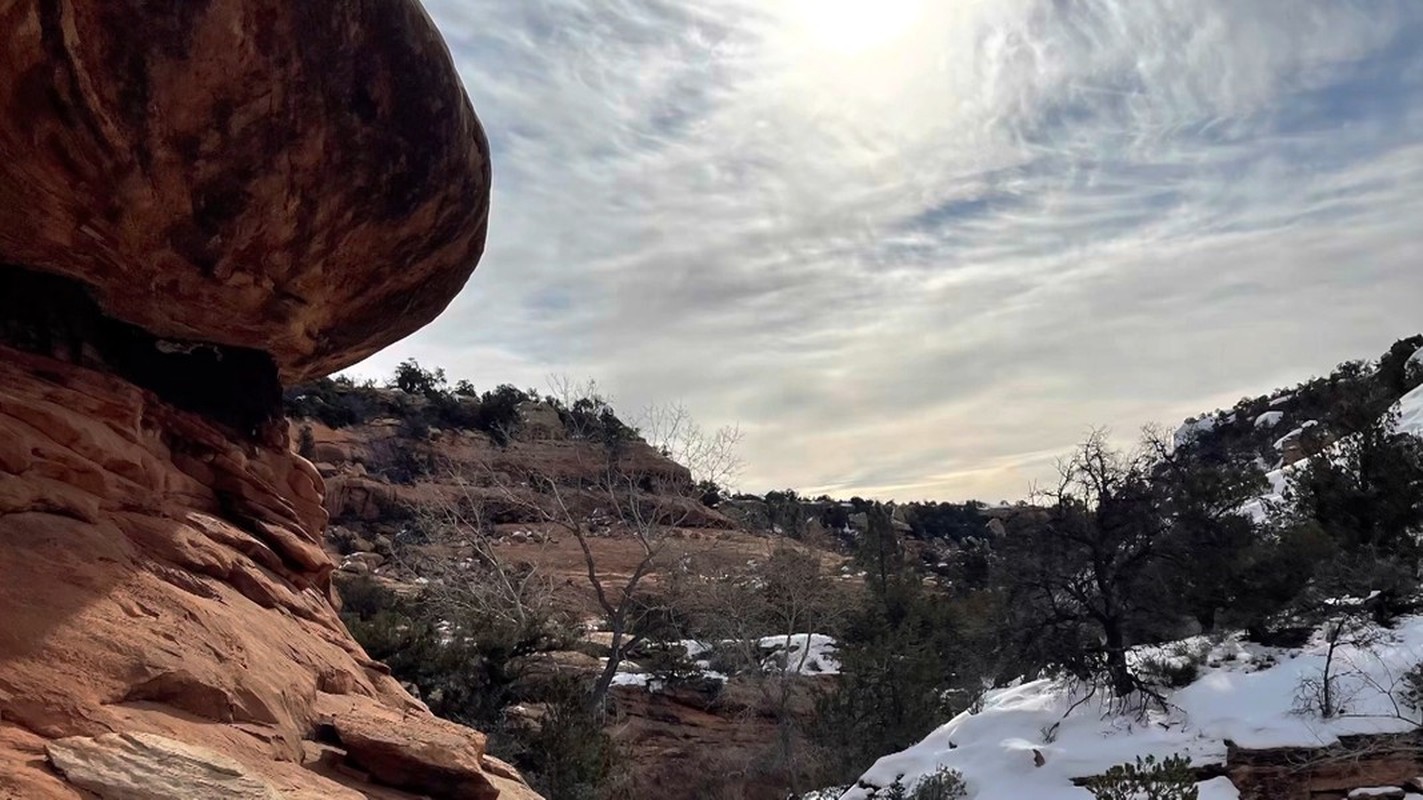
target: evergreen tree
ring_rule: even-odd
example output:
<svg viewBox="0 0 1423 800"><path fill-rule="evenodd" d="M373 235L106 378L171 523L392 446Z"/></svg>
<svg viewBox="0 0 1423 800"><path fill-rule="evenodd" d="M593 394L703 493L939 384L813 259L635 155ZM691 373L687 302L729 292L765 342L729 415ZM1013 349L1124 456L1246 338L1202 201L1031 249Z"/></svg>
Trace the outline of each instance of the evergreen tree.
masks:
<svg viewBox="0 0 1423 800"><path fill-rule="evenodd" d="M903 543L893 526L889 512L881 506L870 508L868 529L856 557L866 574L866 590L859 608L853 609L841 639L837 657L841 664L840 689L821 704L819 738L849 764L859 769L880 755L907 747L964 706L962 688L977 681L962 662L967 649L953 608L944 598L931 593L906 557Z"/></svg>

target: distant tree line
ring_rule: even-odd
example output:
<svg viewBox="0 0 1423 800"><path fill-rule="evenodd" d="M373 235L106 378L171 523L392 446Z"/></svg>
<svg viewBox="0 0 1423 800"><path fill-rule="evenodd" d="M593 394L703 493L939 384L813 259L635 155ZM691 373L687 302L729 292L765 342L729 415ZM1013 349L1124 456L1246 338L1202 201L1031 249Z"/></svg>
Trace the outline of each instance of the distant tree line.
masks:
<svg viewBox="0 0 1423 800"><path fill-rule="evenodd" d="M426 369L413 359L400 363L391 379L381 386L372 380L358 381L346 376L323 378L287 389L284 395L286 414L293 419L314 419L333 429L358 425L380 418L398 419L407 438L423 439L431 428L483 431L499 445L507 445L518 432L521 422L519 407L526 403L543 403L555 410L569 437L601 441L626 441L638 433L620 419L607 401L598 394L564 398L504 383L481 393L466 379L450 384L443 369Z"/></svg>

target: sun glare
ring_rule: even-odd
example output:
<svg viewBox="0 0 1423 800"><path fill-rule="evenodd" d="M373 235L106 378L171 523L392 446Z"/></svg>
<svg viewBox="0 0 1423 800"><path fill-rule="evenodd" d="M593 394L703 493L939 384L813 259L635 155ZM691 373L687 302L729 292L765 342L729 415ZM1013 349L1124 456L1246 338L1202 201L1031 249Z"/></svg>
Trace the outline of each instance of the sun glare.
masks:
<svg viewBox="0 0 1423 800"><path fill-rule="evenodd" d="M791 0L796 25L814 45L841 53L852 54L890 43L911 30L921 15L923 0Z"/></svg>

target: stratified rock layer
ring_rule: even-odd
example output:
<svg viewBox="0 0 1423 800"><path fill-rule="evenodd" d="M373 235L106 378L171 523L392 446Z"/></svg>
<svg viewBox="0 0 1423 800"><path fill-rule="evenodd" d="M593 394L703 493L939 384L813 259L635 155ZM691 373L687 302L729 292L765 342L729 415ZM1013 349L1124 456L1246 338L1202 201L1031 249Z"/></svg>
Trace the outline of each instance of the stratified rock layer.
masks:
<svg viewBox="0 0 1423 800"><path fill-rule="evenodd" d="M106 734L98 737L73 737L50 743L46 749L51 762L70 783L93 792L106 800L282 800L281 795L266 782L248 774L241 764L205 749L190 747L170 739L150 734Z"/></svg>
<svg viewBox="0 0 1423 800"><path fill-rule="evenodd" d="M0 5L0 262L74 278L92 288L105 313L162 337L270 352L287 381L328 373L354 362L421 327L442 310L468 278L484 248L490 179L487 144L439 35L418 4L409 0L347 0L339 3L227 0L157 3L140 0L18 0Z"/></svg>
<svg viewBox="0 0 1423 800"><path fill-rule="evenodd" d="M83 798L48 763L45 748L51 740L147 732L220 754L286 798L533 797L509 769L483 755L483 736L433 718L353 642L335 614L329 594L330 561L317 542L325 522L320 478L307 462L283 449L238 442L222 428L109 374L0 346L0 798ZM334 724L342 739L322 736Z"/></svg>

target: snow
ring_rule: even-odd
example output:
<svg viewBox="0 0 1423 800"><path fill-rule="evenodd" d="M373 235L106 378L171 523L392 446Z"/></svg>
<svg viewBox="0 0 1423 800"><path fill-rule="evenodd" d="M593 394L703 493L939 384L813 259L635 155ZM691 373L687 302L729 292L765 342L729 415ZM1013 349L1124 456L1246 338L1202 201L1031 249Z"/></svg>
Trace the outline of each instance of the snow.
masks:
<svg viewBox="0 0 1423 800"><path fill-rule="evenodd" d="M835 639L825 635L811 633L760 637L756 640L758 648L765 656L760 667L767 672L784 671L793 674L812 676L839 674L840 665L834 656L837 646ZM727 674L712 669L710 659L714 653L714 646L710 643L689 639L678 642L692 662L700 678L724 683L728 678ZM624 661L613 679L613 685L642 687L654 692L661 691L664 682Z"/></svg>
<svg viewBox="0 0 1423 800"><path fill-rule="evenodd" d="M1294 399L1295 395L1291 393L1274 398L1269 401L1269 406L1273 408L1283 405Z"/></svg>
<svg viewBox="0 0 1423 800"><path fill-rule="evenodd" d="M1282 451L1287 442L1302 435L1303 433L1319 424L1318 420L1308 420L1299 427L1292 430L1274 442L1272 447L1277 451Z"/></svg>
<svg viewBox="0 0 1423 800"><path fill-rule="evenodd" d="M646 673L617 672L612 679L612 686L633 686L647 688L651 691L656 692L661 688L661 682Z"/></svg>
<svg viewBox="0 0 1423 800"><path fill-rule="evenodd" d="M1396 428L1400 432L1407 433L1423 438L1423 385L1402 396L1395 408L1399 415Z"/></svg>
<svg viewBox="0 0 1423 800"><path fill-rule="evenodd" d="M1084 698L1063 681L1043 678L987 693L980 711L962 713L907 750L880 759L859 780L864 784L844 792L842 800L867 800L874 786L886 786L901 776L907 786L945 765L962 773L969 789L968 800L1091 800L1090 792L1072 784L1072 779L1096 775L1139 756L1185 754L1197 765L1224 762L1227 738L1246 748L1327 746L1347 734L1405 732L1416 724L1402 718L1385 689L1423 658L1423 616L1407 617L1370 647L1341 645L1334 655L1341 696L1351 697L1345 714L1329 720L1301 709L1296 697L1302 680L1319 676L1328 647L1318 635L1308 647L1297 650L1269 648L1230 637L1211 647L1197 679L1186 688L1165 690L1170 710L1152 710L1144 715L1107 713L1101 696ZM1199 784L1201 800L1233 800L1239 796L1228 780L1221 778ZM1043 754L1043 767L1034 766L1034 750ZM1169 646L1152 650L1175 652Z"/></svg>
<svg viewBox="0 0 1423 800"><path fill-rule="evenodd" d="M1280 411L1267 411L1258 416L1254 422L1254 427L1258 429L1267 427L1272 428L1279 424L1283 419L1284 413Z"/></svg>
<svg viewBox="0 0 1423 800"><path fill-rule="evenodd" d="M1285 495L1290 475L1308 463L1308 458L1269 472L1265 476L1270 485L1270 490L1260 497L1247 502L1240 508L1243 513L1257 523L1262 523L1267 521L1273 509L1282 505L1286 500Z"/></svg>
<svg viewBox="0 0 1423 800"><path fill-rule="evenodd" d="M1189 443L1201 435L1214 430L1217 425L1217 419L1212 416L1205 416L1199 419L1188 420L1174 433L1174 443L1178 447Z"/></svg>
<svg viewBox="0 0 1423 800"><path fill-rule="evenodd" d="M820 634L795 634L788 637L783 635L764 637L759 640L759 647L770 654L763 663L763 668L774 669L781 667L781 654L789 650L784 669L789 672L805 675L833 675L839 673L840 665L834 654L838 645L833 638Z"/></svg>
<svg viewBox="0 0 1423 800"><path fill-rule="evenodd" d="M1394 785L1389 787L1364 787L1352 790L1348 795L1348 800L1367 800L1370 798L1391 798L1399 796L1401 793L1399 788Z"/></svg>

